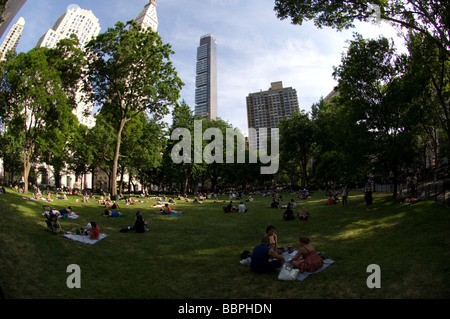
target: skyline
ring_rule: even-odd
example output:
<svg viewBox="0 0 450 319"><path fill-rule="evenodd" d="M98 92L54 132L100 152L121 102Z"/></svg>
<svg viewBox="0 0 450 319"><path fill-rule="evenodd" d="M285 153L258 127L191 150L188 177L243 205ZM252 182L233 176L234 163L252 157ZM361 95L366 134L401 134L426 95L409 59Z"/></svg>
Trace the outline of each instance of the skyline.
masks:
<svg viewBox="0 0 450 319"><path fill-rule="evenodd" d="M310 111L312 105L329 94L337 83L332 76L333 66L338 66L349 40L353 38L353 32L358 32L367 38L373 38L383 35L389 38L395 38L395 30L386 24L356 23L356 28L339 32L330 28L317 29L310 21L301 26L293 25L287 20L279 20L276 16L273 0L230 0L226 2L218 0L191 0L188 5L183 0L157 0L158 31L164 43L169 43L175 53L170 58L180 78L185 84L180 94L180 100L185 100L194 113L195 107L195 99L196 57L199 38L206 34L213 34L217 41L218 105L218 116L247 135L246 97L251 93L268 90L272 82L282 81L285 87L291 87L297 90L300 110ZM25 27L20 41L17 47L17 52L26 52L35 47L39 39L71 5L77 5L86 10L91 10L98 19L102 33L119 21L124 22L136 18L149 0L116 0L112 1L100 0L27 0L8 27L1 41L12 26L22 16L25 20Z"/></svg>

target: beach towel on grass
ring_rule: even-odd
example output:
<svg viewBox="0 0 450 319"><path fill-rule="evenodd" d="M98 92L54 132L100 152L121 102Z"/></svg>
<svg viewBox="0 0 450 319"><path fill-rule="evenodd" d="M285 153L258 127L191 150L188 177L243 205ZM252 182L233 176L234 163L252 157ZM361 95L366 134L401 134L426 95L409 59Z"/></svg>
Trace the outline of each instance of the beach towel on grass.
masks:
<svg viewBox="0 0 450 319"><path fill-rule="evenodd" d="M101 233L98 240L88 238L90 237L85 235L66 234L62 235L64 237L78 242L90 245L92 245L107 237L108 237L108 235L103 233Z"/></svg>

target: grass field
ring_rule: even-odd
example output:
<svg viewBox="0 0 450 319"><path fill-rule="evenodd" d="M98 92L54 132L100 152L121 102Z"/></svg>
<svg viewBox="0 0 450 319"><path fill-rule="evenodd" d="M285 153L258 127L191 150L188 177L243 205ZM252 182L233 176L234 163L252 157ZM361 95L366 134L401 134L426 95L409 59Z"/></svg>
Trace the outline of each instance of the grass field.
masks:
<svg viewBox="0 0 450 319"><path fill-rule="evenodd" d="M430 201L401 205L391 200L390 194L375 193L373 209L366 212L362 192L351 190L347 208L341 205L325 206L324 192L317 192L307 200L296 199L296 195L284 194L284 204L293 197L300 207L305 206L312 214L308 221L282 221L283 209L270 209L270 198L257 195L254 202L246 203L249 211L243 214L224 214L222 208L225 204L206 200L202 205L177 201L173 208L186 211L182 216L166 216L154 214L158 209L149 207L157 201L148 199L143 203L127 206L122 201L121 212L127 216L115 218L101 216L103 208L91 199L89 203L76 202L77 196L69 196L68 200L55 200L50 204L58 210L70 206L80 214L78 219L60 220L64 231L83 226L94 220L109 237L92 246L72 241L45 231L45 219L42 215L44 202L21 199L23 195L8 189L6 194L0 194L0 285L6 299L108 299L112 298L141 299L298 299L316 298L337 299L400 299L441 299L450 297L450 209ZM298 236L309 236L317 250L336 262L320 273L309 276L305 281L287 282L277 281L277 273L253 274L248 266L239 263L242 250L251 250L260 240L268 225L275 225L280 246L298 246ZM136 210L141 211L151 230L146 233L120 233L120 229L133 224ZM81 268L81 288L68 288L66 282L70 274L66 269L73 263ZM366 268L372 264L379 264L381 272L381 288L368 288L366 281L371 274Z"/></svg>

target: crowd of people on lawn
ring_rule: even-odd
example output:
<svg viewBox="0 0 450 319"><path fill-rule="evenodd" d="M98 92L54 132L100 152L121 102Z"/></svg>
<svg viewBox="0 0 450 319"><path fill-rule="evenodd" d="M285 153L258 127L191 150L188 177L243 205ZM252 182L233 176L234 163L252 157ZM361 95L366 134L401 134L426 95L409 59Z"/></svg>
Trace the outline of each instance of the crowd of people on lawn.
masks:
<svg viewBox="0 0 450 319"><path fill-rule="evenodd" d="M77 202L88 202L94 199L102 208L101 217L117 217L124 216L121 212L121 205L133 205L137 203L144 203L144 199L157 200L150 208L159 208L154 214L167 215L182 215L184 211L174 210L171 206L176 205L178 201L196 204L201 204L207 201L217 203L227 203L223 208L223 213L245 213L249 211L247 205L255 200L253 196L260 195L271 198L270 207L276 209L283 209L282 220L286 221L297 220L309 220L310 213L304 204L298 205L293 197L286 202L281 193L273 191L253 191L245 194L241 191L230 190L229 192L202 192L198 191L191 195L186 194L169 197L163 194L151 195L144 192L136 196L124 196L120 193L113 201L110 195L103 192L97 198L85 191L68 194L81 195L81 199L76 199ZM280 251L277 251L276 237L268 232L254 252L252 261L256 270L261 269L279 267L279 262L269 267L267 263L262 266L257 264L262 256L267 257L273 261L282 261ZM301 237L299 241L300 247L296 256L291 259L291 265L303 270L304 260L315 254L315 250L309 243L309 239ZM343 185L339 190L335 188L325 190L326 199L324 205L337 205L341 200L344 207L348 205L347 199L349 194L348 185ZM33 197L26 199L40 200L44 202L51 202L55 200L67 200L67 192L58 189L52 194L48 188L44 195L37 186L33 186ZM91 221L85 228L72 229L72 234L85 235L92 239L98 239L99 227L95 221ZM138 211L135 218L135 224L127 227L126 231L135 231L141 233L148 231L147 224L142 217L142 213ZM373 183L369 180L364 188L364 199L367 210L371 210L373 202ZM425 189L418 197L413 196L406 198L401 189L397 197L398 203L415 203L426 199ZM296 194L291 191L287 196L295 194L298 200L305 203L312 196L313 192L305 188ZM69 206L59 211L59 218L77 218L78 214ZM24 190L15 185L13 189L19 193ZM7 193L3 185L0 189L0 194ZM228 201L218 198L228 196Z"/></svg>

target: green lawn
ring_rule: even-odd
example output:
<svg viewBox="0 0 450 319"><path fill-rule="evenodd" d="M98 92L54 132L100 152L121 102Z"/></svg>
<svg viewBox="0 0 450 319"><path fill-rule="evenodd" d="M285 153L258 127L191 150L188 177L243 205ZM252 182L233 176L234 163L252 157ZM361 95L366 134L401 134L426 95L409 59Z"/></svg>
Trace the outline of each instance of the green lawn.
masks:
<svg viewBox="0 0 450 319"><path fill-rule="evenodd" d="M247 204L249 212L242 214L223 214L222 207L226 204L207 201L202 204L179 202L172 208L185 211L184 216L165 216L153 214L157 209L149 207L156 202L147 198L145 203L126 206L123 201L121 211L126 217L101 217L102 207L92 200L88 203L76 202L77 196L69 196L69 200L55 200L51 203L57 210L71 205L81 216L77 219L61 220L62 227L67 230L95 221L109 237L91 246L75 242L45 231L42 202L21 199L23 195L8 189L6 195L0 194L0 283L4 296L9 299L92 298L224 299L347 298L378 298L385 299L408 298L450 298L450 209L429 201L401 205L392 201L389 194L375 192L373 210L366 211L362 193L357 191L350 192L348 206L325 206L324 192L317 192L309 199L301 201L291 194L284 194L284 204L293 197L299 205L307 207L311 214L310 221L282 221L283 209L270 209L270 197L255 196L255 201ZM277 280L277 274L253 274L248 266L240 264L240 253L258 244L268 225L275 225L280 246L298 246L298 236L309 236L316 249L337 262L321 273L312 275L302 282L282 282ZM120 229L133 224L136 210L141 210L151 230L145 234L121 233ZM68 289L66 282L68 277L67 266L77 264L81 270L81 288ZM366 281L371 274L366 271L370 264L379 264L381 271L381 288L367 288Z"/></svg>

